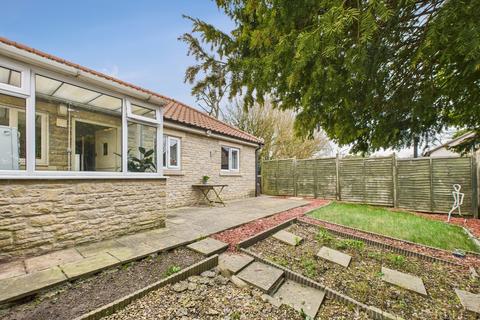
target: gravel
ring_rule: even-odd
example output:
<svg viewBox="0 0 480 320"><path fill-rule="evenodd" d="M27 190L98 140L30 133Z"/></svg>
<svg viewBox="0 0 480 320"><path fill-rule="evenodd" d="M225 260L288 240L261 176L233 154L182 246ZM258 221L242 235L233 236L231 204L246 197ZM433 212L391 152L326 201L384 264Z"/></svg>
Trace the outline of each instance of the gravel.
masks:
<svg viewBox="0 0 480 320"><path fill-rule="evenodd" d="M304 242L296 247L286 245L270 237L249 248L267 259L295 271L366 304L374 306L407 319L477 319L476 315L466 311L462 307L455 294L454 287L474 293L480 293L480 281L472 277L468 268L450 266L443 264L429 262L412 257L406 257L390 251L381 249L362 243L347 241L328 232L323 229L323 237L317 237L320 227L298 224L290 227L286 230L304 238ZM385 283L381 278L381 270L382 266L418 276L423 279L429 296L425 297ZM352 261L348 269L316 257L316 254L323 245L339 250L352 256Z"/></svg>

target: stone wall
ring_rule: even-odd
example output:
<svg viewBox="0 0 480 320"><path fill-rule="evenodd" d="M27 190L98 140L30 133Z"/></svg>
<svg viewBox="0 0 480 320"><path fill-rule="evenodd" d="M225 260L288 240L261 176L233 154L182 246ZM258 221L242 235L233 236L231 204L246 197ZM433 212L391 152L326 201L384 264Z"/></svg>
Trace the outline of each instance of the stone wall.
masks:
<svg viewBox="0 0 480 320"><path fill-rule="evenodd" d="M165 227L164 209L165 205L165 179L151 179L65 180L0 180L0 261L27 255L35 255L84 243L107 239L152 228Z"/></svg>
<svg viewBox="0 0 480 320"><path fill-rule="evenodd" d="M203 198L198 191L192 188L192 184L196 184L201 183L202 176L206 175L210 177L209 183L228 184L222 194L223 200L242 198L255 196L255 147L238 144L202 135L164 128L164 134L181 138L181 168L178 170L164 170L164 173L167 177L167 207L175 207L193 205ZM221 145L240 148L240 169L238 173L225 173L220 170L221 162Z"/></svg>

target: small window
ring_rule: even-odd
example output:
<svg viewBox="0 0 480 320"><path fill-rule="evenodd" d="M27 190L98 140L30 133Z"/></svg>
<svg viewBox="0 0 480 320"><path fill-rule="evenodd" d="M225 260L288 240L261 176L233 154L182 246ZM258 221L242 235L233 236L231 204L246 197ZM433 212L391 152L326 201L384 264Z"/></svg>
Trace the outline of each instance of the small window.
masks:
<svg viewBox="0 0 480 320"><path fill-rule="evenodd" d="M221 148L221 170L226 171L238 171L239 169L239 150L240 149L223 146Z"/></svg>
<svg viewBox="0 0 480 320"><path fill-rule="evenodd" d="M159 118L161 118L157 114L157 107L150 105L141 105L138 103L129 102L127 105L127 113L128 117L134 119L139 120L145 122L155 123L159 124L161 122Z"/></svg>
<svg viewBox="0 0 480 320"><path fill-rule="evenodd" d="M22 85L21 80L21 72L16 70L11 69L6 67L0 66L0 83L13 86L20 88L21 88Z"/></svg>
<svg viewBox="0 0 480 320"><path fill-rule="evenodd" d="M164 135L163 140L163 167L167 169L180 169L180 139L175 137L169 136Z"/></svg>
<svg viewBox="0 0 480 320"><path fill-rule="evenodd" d="M29 82L30 70L26 67L22 65L12 61L0 57L0 89L7 91L23 94L24 95L29 94Z"/></svg>

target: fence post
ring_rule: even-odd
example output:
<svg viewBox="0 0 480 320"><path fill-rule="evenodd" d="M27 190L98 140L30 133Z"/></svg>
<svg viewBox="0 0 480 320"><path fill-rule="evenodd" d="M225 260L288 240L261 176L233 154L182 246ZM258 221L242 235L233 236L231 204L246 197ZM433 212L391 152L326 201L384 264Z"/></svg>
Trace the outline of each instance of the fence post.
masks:
<svg viewBox="0 0 480 320"><path fill-rule="evenodd" d="M337 151L336 158L336 196L337 200L341 201L341 195L340 182L339 175L340 177L339 170L340 166L339 165L339 154Z"/></svg>
<svg viewBox="0 0 480 320"><path fill-rule="evenodd" d="M392 188L393 206L394 208L398 207L397 198L397 182L398 184L397 177L397 165L396 154L397 153L393 152L392 157Z"/></svg>
<svg viewBox="0 0 480 320"><path fill-rule="evenodd" d="M478 163L477 162L477 154L474 150L471 160L472 172L472 211L474 218L479 218L479 213L478 202L479 198L478 189L478 176L480 172L479 168L477 168Z"/></svg>
<svg viewBox="0 0 480 320"><path fill-rule="evenodd" d="M363 181L363 202L366 203L366 186L367 182L366 175L366 161L367 161L364 156L363 159L362 175Z"/></svg>
<svg viewBox="0 0 480 320"><path fill-rule="evenodd" d="M296 197L298 193L297 186L297 162L296 158L294 158L292 164L293 175L294 187L294 196Z"/></svg>
<svg viewBox="0 0 480 320"><path fill-rule="evenodd" d="M279 161L277 160L274 162L276 163L275 178L275 193L278 197L279 194L278 189L278 179L279 165Z"/></svg>
<svg viewBox="0 0 480 320"><path fill-rule="evenodd" d="M433 181L433 160L430 156L429 158L429 163L430 181L430 212L434 213L433 196L434 198Z"/></svg>
<svg viewBox="0 0 480 320"><path fill-rule="evenodd" d="M314 198L317 198L318 196L317 186L318 180L318 176L317 164L316 166L317 162L318 161L314 161L312 166L314 177L314 189L313 187Z"/></svg>

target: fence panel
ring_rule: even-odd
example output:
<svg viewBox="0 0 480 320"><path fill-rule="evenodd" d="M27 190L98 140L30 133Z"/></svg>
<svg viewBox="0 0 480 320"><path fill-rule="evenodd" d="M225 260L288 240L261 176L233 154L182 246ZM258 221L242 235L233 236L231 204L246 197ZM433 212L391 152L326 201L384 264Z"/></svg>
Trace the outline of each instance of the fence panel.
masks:
<svg viewBox="0 0 480 320"><path fill-rule="evenodd" d="M315 196L315 160L297 160L296 165L296 195L301 196Z"/></svg>
<svg viewBox="0 0 480 320"><path fill-rule="evenodd" d="M262 192L265 194L273 195L277 195L276 184L276 175L277 171L278 163L277 161L264 161L262 164L261 176L262 188Z"/></svg>
<svg viewBox="0 0 480 320"><path fill-rule="evenodd" d="M432 160L433 186L433 212L449 212L452 206L453 198L452 194L453 188L453 184L460 184L462 188L461 190L465 195L462 207L463 213L473 214L472 193L472 174L474 170L471 158L441 158Z"/></svg>
<svg viewBox="0 0 480 320"><path fill-rule="evenodd" d="M399 208L410 209L417 208L414 210L423 211L431 211L431 186L430 163L430 159L397 159L397 205Z"/></svg>
<svg viewBox="0 0 480 320"><path fill-rule="evenodd" d="M340 198L345 201L358 202L364 202L365 198L365 174L364 159L344 159L340 160L339 167Z"/></svg>
<svg viewBox="0 0 480 320"><path fill-rule="evenodd" d="M394 206L394 184L393 173L394 157L389 157L387 158L379 158L365 159L365 194L364 203L390 206Z"/></svg>
<svg viewBox="0 0 480 320"><path fill-rule="evenodd" d="M336 162L336 158L327 158L323 159L314 159L314 166L316 182L315 188L316 190L316 197L324 199L336 199L337 193L337 185Z"/></svg>
<svg viewBox="0 0 480 320"><path fill-rule="evenodd" d="M279 195L295 195L295 169L294 164L295 166L294 160L290 159L285 160L280 160L276 163L278 164L277 171L276 179L277 193Z"/></svg>

